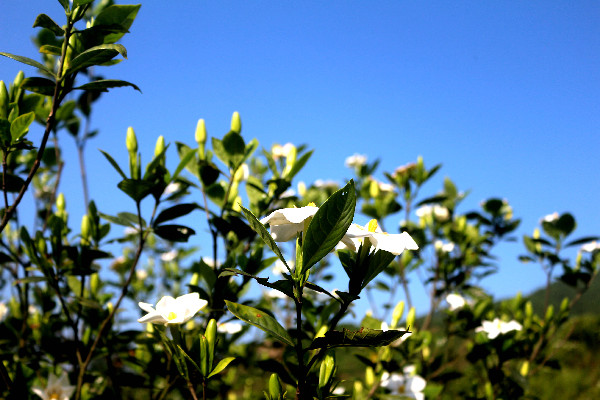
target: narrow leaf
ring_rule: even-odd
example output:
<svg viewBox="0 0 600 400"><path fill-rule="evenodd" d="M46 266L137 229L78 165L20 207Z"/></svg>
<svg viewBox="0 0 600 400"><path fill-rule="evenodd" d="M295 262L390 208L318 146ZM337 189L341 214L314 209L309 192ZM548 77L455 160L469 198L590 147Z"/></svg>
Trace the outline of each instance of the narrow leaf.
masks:
<svg viewBox="0 0 600 400"><path fill-rule="evenodd" d="M132 83L121 80L106 79L102 80L98 80L91 82L85 84L73 89L86 90L93 90L105 92L108 92L108 89L128 86L133 88L141 93L140 88L136 85Z"/></svg>
<svg viewBox="0 0 600 400"><path fill-rule="evenodd" d="M185 203L183 204L178 204L169 208L163 210L159 213L154 222L152 226L156 226L163 222L175 219L188 214L199 207L196 203Z"/></svg>
<svg viewBox="0 0 600 400"><path fill-rule="evenodd" d="M320 337L315 339L309 348L310 349L342 347L374 347L387 346L407 333L409 331L391 330L386 331L363 328L357 331L353 331L346 329L342 331L332 331L326 332L324 337Z"/></svg>
<svg viewBox="0 0 600 400"><path fill-rule="evenodd" d="M188 167L187 166L189 165L190 161L194 159L196 153L193 149L189 149L181 158L180 162L173 174L171 178L171 182L175 181L183 169Z"/></svg>
<svg viewBox="0 0 600 400"><path fill-rule="evenodd" d="M302 248L303 254L302 274L305 272L328 254L340 241L348 229L352 221L354 214L356 202L356 196L354 188L354 182L351 180L345 187L335 192L319 209L310 223L305 236Z"/></svg>
<svg viewBox="0 0 600 400"><path fill-rule="evenodd" d="M208 376L207 378L209 378L219 373L225 369L235 358L236 357L226 357L219 362Z"/></svg>
<svg viewBox="0 0 600 400"><path fill-rule="evenodd" d="M225 300L226 305L230 312L240 319L274 336L279 340L291 346L294 346L293 340L288 333L275 319L264 312L255 308Z"/></svg>
<svg viewBox="0 0 600 400"><path fill-rule="evenodd" d="M0 52L0 55L7 57L28 65L33 66L47 73L51 76L55 77L55 76L52 70L48 69L47 67L40 63L32 59L26 57L15 55L8 53L4 52Z"/></svg>
<svg viewBox="0 0 600 400"><path fill-rule="evenodd" d="M109 154L102 150L100 150L102 153L107 159L115 169L121 176L123 179L127 179L127 177L113 158Z"/></svg>
<svg viewBox="0 0 600 400"><path fill-rule="evenodd" d="M127 58L127 53L124 46L117 44L105 44L93 47L81 53L72 60L66 73L68 74L72 74L80 70L91 66L103 64L111 60L119 54L120 54L125 58Z"/></svg>

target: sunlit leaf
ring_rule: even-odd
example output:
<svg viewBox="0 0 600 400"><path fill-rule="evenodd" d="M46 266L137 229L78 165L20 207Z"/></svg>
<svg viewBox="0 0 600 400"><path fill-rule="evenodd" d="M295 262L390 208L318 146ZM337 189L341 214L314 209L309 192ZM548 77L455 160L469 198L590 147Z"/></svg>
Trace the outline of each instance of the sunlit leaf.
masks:
<svg viewBox="0 0 600 400"><path fill-rule="evenodd" d="M293 340L288 333L274 318L262 311L252 307L225 300L226 305L230 312L240 319L272 335L282 342L291 346L294 346Z"/></svg>

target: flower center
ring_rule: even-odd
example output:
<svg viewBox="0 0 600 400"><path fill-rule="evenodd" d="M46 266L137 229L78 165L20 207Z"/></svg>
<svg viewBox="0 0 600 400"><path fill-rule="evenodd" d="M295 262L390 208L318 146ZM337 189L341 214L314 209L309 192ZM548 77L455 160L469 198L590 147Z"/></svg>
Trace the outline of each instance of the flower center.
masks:
<svg viewBox="0 0 600 400"><path fill-rule="evenodd" d="M308 206L311 207L316 207L316 204L313 202L311 202L307 204L307 208Z"/></svg>
<svg viewBox="0 0 600 400"><path fill-rule="evenodd" d="M375 219L371 219L368 223L367 228L368 232L375 232L378 226L377 220Z"/></svg>
<svg viewBox="0 0 600 400"><path fill-rule="evenodd" d="M49 400L59 400L60 398L60 393L55 391L53 391L49 393Z"/></svg>
<svg viewBox="0 0 600 400"><path fill-rule="evenodd" d="M167 317L168 320L171 321L177 318L177 314L174 312L170 312Z"/></svg>

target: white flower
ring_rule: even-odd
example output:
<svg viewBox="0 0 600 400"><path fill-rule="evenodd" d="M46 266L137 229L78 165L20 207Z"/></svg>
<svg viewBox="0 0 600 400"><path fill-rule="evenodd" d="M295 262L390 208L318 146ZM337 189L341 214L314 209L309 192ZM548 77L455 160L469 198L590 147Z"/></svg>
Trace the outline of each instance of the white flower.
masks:
<svg viewBox="0 0 600 400"><path fill-rule="evenodd" d="M449 310L453 311L459 309L463 307L467 304L466 299L461 296L460 295L455 293L452 293L447 295L445 299L448 304L449 304Z"/></svg>
<svg viewBox="0 0 600 400"><path fill-rule="evenodd" d="M289 297L280 291L275 289L270 289L272 290L266 291L265 295L270 298L273 299L286 299Z"/></svg>
<svg viewBox="0 0 600 400"><path fill-rule="evenodd" d="M0 322L2 322L5 318L8 313L8 308L4 302L0 302Z"/></svg>
<svg viewBox="0 0 600 400"><path fill-rule="evenodd" d="M345 162L345 166L350 168L359 167L360 167L366 164L367 160L367 156L355 153L355 154L346 158Z"/></svg>
<svg viewBox="0 0 600 400"><path fill-rule="evenodd" d="M475 329L475 332L485 332L489 339L495 339L499 334L504 334L510 331L517 330L517 331L522 329L522 325L517 322L513 320L509 322L505 322L499 319L500 318L496 318L492 321L488 321L486 320L482 321L482 326Z"/></svg>
<svg viewBox="0 0 600 400"><path fill-rule="evenodd" d="M139 280L145 280L148 276L148 272L144 269L138 269L140 270L136 270L136 278Z"/></svg>
<svg viewBox="0 0 600 400"><path fill-rule="evenodd" d="M214 258L210 257L202 257L202 261L207 265L212 268L215 268L215 262ZM219 267L221 264L222 263L218 260L217 259L216 266L217 267Z"/></svg>
<svg viewBox="0 0 600 400"><path fill-rule="evenodd" d="M234 334L240 332L242 329L242 324L237 322L224 322L226 323L222 323L218 324L217 328L218 332L229 334Z"/></svg>
<svg viewBox="0 0 600 400"><path fill-rule="evenodd" d="M50 373L48 380L47 386L43 389L39 387L33 387L32 390L33 392L44 400L68 400L72 395L75 390L75 386L71 386L66 372L63 371L59 379L54 374Z"/></svg>
<svg viewBox="0 0 600 400"><path fill-rule="evenodd" d="M379 188L380 191L383 192L394 192L395 186L391 184L383 182L377 181Z"/></svg>
<svg viewBox="0 0 600 400"><path fill-rule="evenodd" d="M363 227L356 224L352 224L341 241L351 250L356 251L365 238L369 238L371 245L377 250L382 250L387 251L395 255L401 254L405 249L416 250L419 248L416 242L410 236L406 231L400 234L389 234L381 231L376 220L372 220Z"/></svg>
<svg viewBox="0 0 600 400"><path fill-rule="evenodd" d="M316 188L323 189L337 189L339 185L336 181L331 180L327 180L317 179L313 184Z"/></svg>
<svg viewBox="0 0 600 400"><path fill-rule="evenodd" d="M181 189L181 184L177 182L170 182L166 187L163 192L163 195L169 195L176 192Z"/></svg>
<svg viewBox="0 0 600 400"><path fill-rule="evenodd" d="M426 381L421 376L414 374L414 367L409 366L404 368L402 374L384 372L381 379L381 386L390 390L392 395L401 395L409 398L413 398L419 400L424 400L425 397L423 391L426 386Z"/></svg>
<svg viewBox="0 0 600 400"><path fill-rule="evenodd" d="M335 395L342 395L346 392L345 391L344 387L339 386L335 388L332 393Z"/></svg>
<svg viewBox="0 0 600 400"><path fill-rule="evenodd" d="M282 146L278 144L273 145L272 149L271 150L272 157L274 160L278 160L278 159L283 157L287 158L291 152L295 149L295 146L291 143L287 143L283 146Z"/></svg>
<svg viewBox="0 0 600 400"><path fill-rule="evenodd" d="M581 251L584 252L588 252L590 253L595 251L596 250L600 250L600 243L598 243L595 239L594 241L587 243L581 246Z"/></svg>
<svg viewBox="0 0 600 400"><path fill-rule="evenodd" d="M183 324L189 320L200 310L208 304L207 300L200 299L198 293L192 293L176 297L176 299L170 296L165 296L156 304L156 311L151 304L140 302L138 304L140 308L148 313L137 321L143 323L161 323L165 325L172 324Z"/></svg>
<svg viewBox="0 0 600 400"><path fill-rule="evenodd" d="M287 189L280 195L280 199L283 199L293 197L297 194L296 193L294 189Z"/></svg>
<svg viewBox="0 0 600 400"><path fill-rule="evenodd" d="M277 259L273 268L272 269L272 274L277 276L281 276L284 273L288 273L288 270L283 262L279 259ZM294 265L294 263L290 261L289 261L288 260L288 264L292 269Z"/></svg>
<svg viewBox="0 0 600 400"><path fill-rule="evenodd" d="M436 240L434 243L434 247L435 249L445 253L449 253L453 251L455 247L455 244L451 242L447 243L444 243L444 242L440 240Z"/></svg>
<svg viewBox="0 0 600 400"><path fill-rule="evenodd" d="M318 207L309 204L308 206L297 208L285 208L275 211L260 221L263 224L269 224L271 228L271 234L274 240L278 242L284 242L295 238L297 233L304 230L304 222L315 215L318 210Z"/></svg>
<svg viewBox="0 0 600 400"><path fill-rule="evenodd" d="M436 204L432 206L430 205L425 205L421 207L416 210L416 214L419 218L423 218L432 215L439 221L446 221L449 217L449 210L445 207Z"/></svg>
<svg viewBox="0 0 600 400"><path fill-rule="evenodd" d="M177 258L178 252L178 251L174 249L170 251L162 254L161 255L160 257L163 262L169 262L174 260Z"/></svg>
<svg viewBox="0 0 600 400"><path fill-rule="evenodd" d="M559 214L556 212L554 212L554 213L544 216L540 222L553 222L559 219Z"/></svg>

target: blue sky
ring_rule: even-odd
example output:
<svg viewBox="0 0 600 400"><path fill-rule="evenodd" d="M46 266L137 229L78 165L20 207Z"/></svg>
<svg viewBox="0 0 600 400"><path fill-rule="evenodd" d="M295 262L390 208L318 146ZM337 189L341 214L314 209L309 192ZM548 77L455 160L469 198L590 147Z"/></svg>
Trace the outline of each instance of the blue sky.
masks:
<svg viewBox="0 0 600 400"><path fill-rule="evenodd" d="M382 159L380 173L415 160L421 154L428 165L444 164L439 176L423 195L437 193L444 176L449 176L461 190L472 190L460 211L475 209L481 200L494 196L507 198L522 221L518 236L531 233L541 217L552 212L572 212L578 220L577 236L600 234L599 188L600 176L600 3L594 1L462 2L355 1L253 2L230 1L162 2L144 2L130 33L124 40L130 59L105 71L105 76L135 82L144 93L122 88L105 95L95 109L92 124L101 134L90 142L87 151L92 196L100 205L110 192L111 213L131 206L115 187L119 179L96 149L106 149L125 165L124 139L127 126L134 126L148 162L157 136L163 134L168 142L181 141L192 144L196 120L205 118L209 134L219 137L227 132L232 111L240 111L245 138L256 137L266 149L274 143L305 143L316 151L300 179L310 183L318 178L344 181L352 175L344 166L344 159L355 152ZM7 0L0 7L0 50L38 58L28 38L36 32L31 27L37 13L46 12L62 25L59 2ZM520 242L499 248L500 273L482 282L498 297L529 291L545 282L540 267L520 264L516 259L522 248ZM63 187L70 205L81 204L77 163L71 139L64 135L67 163ZM0 79L11 82L19 69L33 76L33 69L4 58L0 59ZM32 140L40 137L40 130L31 132Z"/></svg>

